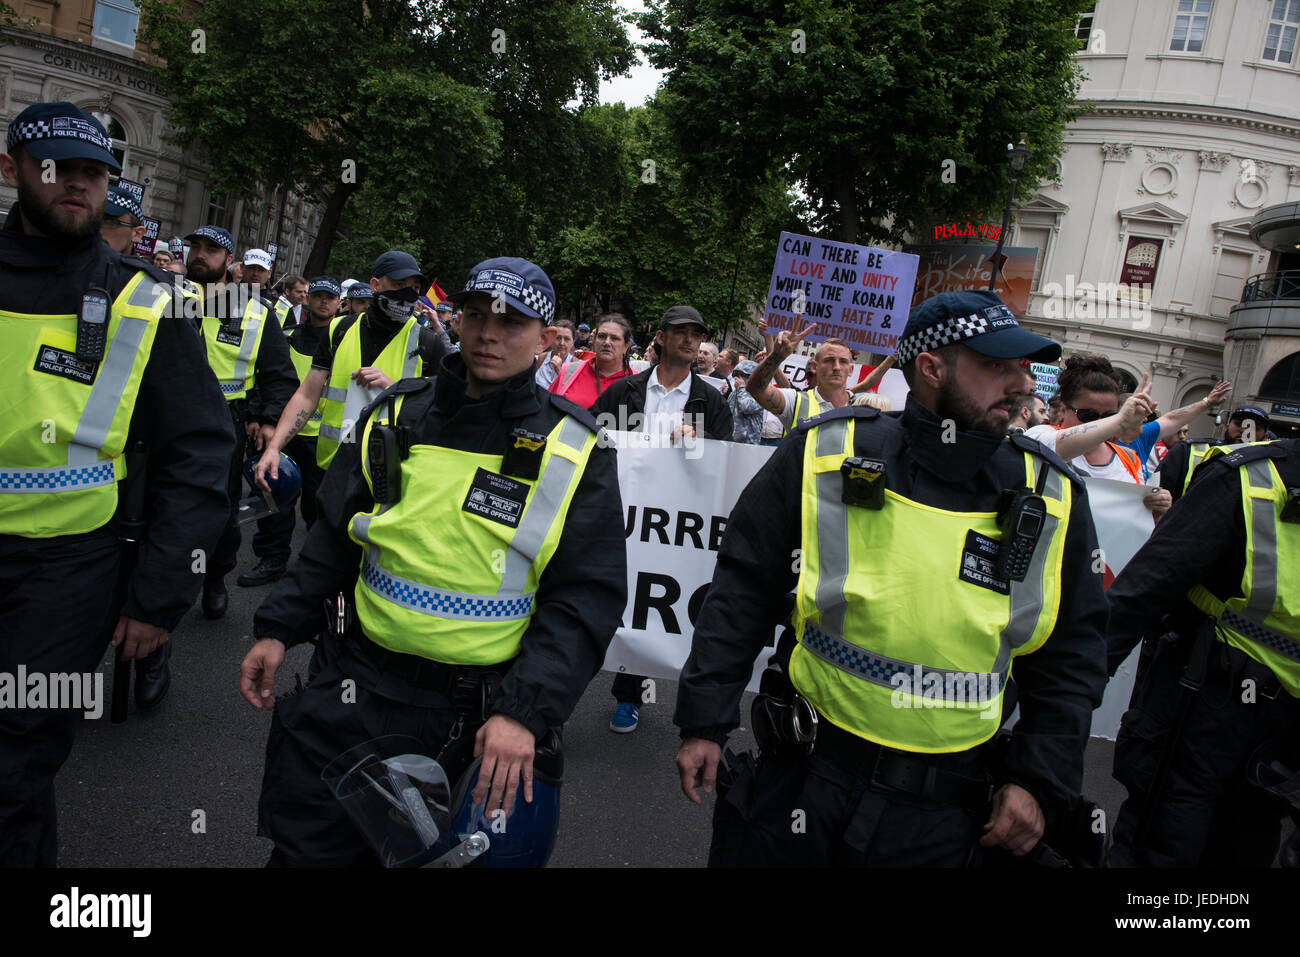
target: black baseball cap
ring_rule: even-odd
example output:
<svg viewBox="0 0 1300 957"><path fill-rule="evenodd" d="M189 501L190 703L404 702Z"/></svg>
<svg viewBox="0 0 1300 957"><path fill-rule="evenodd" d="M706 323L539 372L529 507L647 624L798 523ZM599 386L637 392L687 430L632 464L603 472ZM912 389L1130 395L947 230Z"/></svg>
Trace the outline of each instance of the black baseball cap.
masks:
<svg viewBox="0 0 1300 957"><path fill-rule="evenodd" d="M922 352L932 351L946 345L960 343L983 355L995 358L1027 358L1041 362L1053 362L1061 356L1062 348L1056 342L1023 329L1003 302L990 290L964 290L943 293L926 300L912 310L896 351L898 365L906 365Z"/></svg>
<svg viewBox="0 0 1300 957"><path fill-rule="evenodd" d="M376 278L390 278L394 280L403 280L413 276L418 278L422 285L427 285L427 280L414 257L410 254L399 250L389 250L378 257L372 268L372 276Z"/></svg>
<svg viewBox="0 0 1300 957"><path fill-rule="evenodd" d="M1243 406L1233 410L1230 416L1230 421L1247 418L1252 418L1256 420L1267 429L1271 425L1269 416L1261 408L1253 406Z"/></svg>
<svg viewBox="0 0 1300 957"><path fill-rule="evenodd" d="M671 326L693 324L702 328L707 335L709 328L697 310L687 305L676 305L668 309L660 320L659 329L663 330Z"/></svg>
<svg viewBox="0 0 1300 957"><path fill-rule="evenodd" d="M83 159L102 162L115 172L121 172L121 167L111 150L111 140L101 123L90 114L68 101L33 104L21 112L9 125L7 135L7 151L11 154L19 144L37 161Z"/></svg>

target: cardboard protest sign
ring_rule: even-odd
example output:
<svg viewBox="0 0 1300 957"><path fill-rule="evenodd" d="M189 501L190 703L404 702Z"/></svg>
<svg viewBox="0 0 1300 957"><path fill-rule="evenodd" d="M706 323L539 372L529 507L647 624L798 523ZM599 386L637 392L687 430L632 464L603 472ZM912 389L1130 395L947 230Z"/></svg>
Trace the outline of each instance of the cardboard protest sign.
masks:
<svg viewBox="0 0 1300 957"><path fill-rule="evenodd" d="M918 262L916 255L781 232L765 310L764 331L774 333L784 330L800 331L816 319L817 325L804 341L819 342L829 338L841 338L854 351L892 355L907 319Z"/></svg>

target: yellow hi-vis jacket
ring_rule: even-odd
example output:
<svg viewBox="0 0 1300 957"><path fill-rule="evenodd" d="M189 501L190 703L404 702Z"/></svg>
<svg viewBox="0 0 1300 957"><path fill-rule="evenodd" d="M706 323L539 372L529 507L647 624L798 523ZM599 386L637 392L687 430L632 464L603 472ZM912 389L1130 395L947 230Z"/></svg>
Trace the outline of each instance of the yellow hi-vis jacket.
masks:
<svg viewBox="0 0 1300 957"><path fill-rule="evenodd" d="M296 371L300 386L310 372L313 355L300 353L294 346L294 340L289 337L290 357ZM324 406L324 400L323 396L308 420L299 431L298 435L308 438L314 438L318 436L322 419L322 410Z"/></svg>
<svg viewBox="0 0 1300 957"><path fill-rule="evenodd" d="M217 377L223 395L228 403L245 397L254 384L258 351L268 318L268 311L263 303L255 298L249 298L236 330L233 323L219 318L204 316L202 320L202 332L209 363Z"/></svg>
<svg viewBox="0 0 1300 957"><path fill-rule="evenodd" d="M1269 668L1292 697L1300 697L1300 571L1300 524L1281 521L1280 515L1288 499L1288 490L1269 455L1268 443L1254 443L1226 456L1227 464L1239 468L1246 539L1246 556L1239 596L1221 601L1200 584L1188 591L1188 600L1217 621L1217 637Z"/></svg>
<svg viewBox="0 0 1300 957"><path fill-rule="evenodd" d="M799 427L803 421L817 416L833 407L830 403L823 405L816 398L813 387L803 391L795 391L791 422L785 429L783 434L788 435Z"/></svg>
<svg viewBox="0 0 1300 957"><path fill-rule="evenodd" d="M910 500L886 488L881 510L844 504L841 465L854 453L854 429L873 427L852 418L833 418L808 429L804 457L801 516L801 567L792 622L798 641L790 661L791 683L831 723L858 736L892 748L925 753L965 751L991 738L1001 724L1003 696L1013 657L1033 652L1045 642L1055 627L1060 600L1062 558L1072 500L1071 481L1055 467L1025 451L1025 485L1034 489L1036 465L1045 471L1042 494L1047 514L1024 582L993 579L981 558L1002 539L994 512L948 512Z"/></svg>
<svg viewBox="0 0 1300 957"><path fill-rule="evenodd" d="M363 410L382 390L361 386L351 377L362 364L360 330L364 312L346 330L334 354L329 378L319 410L322 416L317 445L317 463L322 468L327 468L341 442L354 440L353 432ZM374 366L395 382L424 375L423 361L418 352L420 326L413 315L375 358ZM332 320L329 330L331 341L339 322L349 317L343 316Z"/></svg>
<svg viewBox="0 0 1300 957"><path fill-rule="evenodd" d="M457 665L492 665L515 658L531 618L539 580L558 545L570 504L598 438L586 425L566 414L547 436L536 481L501 474L503 456L463 452L439 446L415 444L401 466L400 501L353 516L348 535L362 547L361 567L355 590L355 606L362 631L370 640L390 650ZM362 438L365 451L377 418L388 418L382 405L368 418ZM363 475L374 491L368 457L362 454Z"/></svg>
<svg viewBox="0 0 1300 957"><path fill-rule="evenodd" d="M124 449L143 374L161 317L171 311L172 289L140 271L129 281L111 305L104 356L98 363L76 358L76 316L0 313L0 386L4 390L6 428L0 431L0 534L45 538L89 532L106 524L117 509L117 482L126 477Z"/></svg>

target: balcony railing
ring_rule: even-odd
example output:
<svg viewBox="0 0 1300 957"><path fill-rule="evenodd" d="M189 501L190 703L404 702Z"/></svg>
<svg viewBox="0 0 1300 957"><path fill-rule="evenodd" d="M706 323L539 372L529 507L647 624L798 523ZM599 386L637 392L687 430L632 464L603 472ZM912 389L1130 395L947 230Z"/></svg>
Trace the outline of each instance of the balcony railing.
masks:
<svg viewBox="0 0 1300 957"><path fill-rule="evenodd" d="M1260 300L1300 299L1300 270L1288 270L1279 272L1252 276L1245 284L1240 302L1248 303Z"/></svg>

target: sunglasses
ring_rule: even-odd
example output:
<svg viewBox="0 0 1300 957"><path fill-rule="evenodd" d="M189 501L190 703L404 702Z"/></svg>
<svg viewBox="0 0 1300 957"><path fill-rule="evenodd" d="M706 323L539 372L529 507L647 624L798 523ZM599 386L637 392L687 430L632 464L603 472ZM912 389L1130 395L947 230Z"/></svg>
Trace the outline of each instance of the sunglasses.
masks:
<svg viewBox="0 0 1300 957"><path fill-rule="evenodd" d="M1103 417L1115 415L1118 410L1100 411L1089 408L1076 408L1065 405L1064 407L1075 414L1081 423L1091 423L1096 421Z"/></svg>

